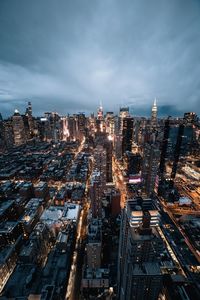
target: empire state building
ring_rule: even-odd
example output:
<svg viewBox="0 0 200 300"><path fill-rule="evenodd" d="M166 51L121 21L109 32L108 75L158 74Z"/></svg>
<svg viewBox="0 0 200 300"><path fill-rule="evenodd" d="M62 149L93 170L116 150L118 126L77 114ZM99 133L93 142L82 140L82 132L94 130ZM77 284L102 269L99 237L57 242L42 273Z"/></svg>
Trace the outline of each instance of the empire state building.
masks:
<svg viewBox="0 0 200 300"><path fill-rule="evenodd" d="M157 121L157 108L156 97L155 99L152 107L151 120L152 125L156 125Z"/></svg>

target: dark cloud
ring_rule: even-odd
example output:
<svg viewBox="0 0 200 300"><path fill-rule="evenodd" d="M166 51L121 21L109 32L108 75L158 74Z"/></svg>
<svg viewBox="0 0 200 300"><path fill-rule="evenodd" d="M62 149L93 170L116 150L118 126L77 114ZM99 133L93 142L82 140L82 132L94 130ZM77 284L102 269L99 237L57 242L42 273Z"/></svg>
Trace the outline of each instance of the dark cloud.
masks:
<svg viewBox="0 0 200 300"><path fill-rule="evenodd" d="M121 1L111 0L94 1L38 0L0 0L0 111L9 116L17 105L22 111L28 98L32 101L35 114L50 110L55 110L63 114L80 111L94 111L101 100L105 109L117 111L121 104L130 104L135 112L148 112L154 98L158 98L158 105L162 114L168 114L168 107L173 107L175 113L193 110L199 113L200 89L200 37L199 33L200 23L200 1L196 0L154 0L150 1L138 0Z"/></svg>

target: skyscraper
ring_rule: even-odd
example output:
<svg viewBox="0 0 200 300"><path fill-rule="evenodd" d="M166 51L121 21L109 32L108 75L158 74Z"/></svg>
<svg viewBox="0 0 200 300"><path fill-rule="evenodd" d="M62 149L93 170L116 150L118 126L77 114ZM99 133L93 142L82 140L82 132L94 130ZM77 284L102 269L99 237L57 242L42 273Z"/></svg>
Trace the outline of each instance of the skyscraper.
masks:
<svg viewBox="0 0 200 300"><path fill-rule="evenodd" d="M115 120L113 112L107 112L106 115L105 119L106 123L106 131L109 135L109 136L113 137L114 136L115 126Z"/></svg>
<svg viewBox="0 0 200 300"><path fill-rule="evenodd" d="M25 130L24 125L23 118L20 114L18 110L16 109L13 116L12 117L12 121L14 136L14 142L17 146L21 145L26 142L25 135Z"/></svg>
<svg viewBox="0 0 200 300"><path fill-rule="evenodd" d="M141 169L141 164L142 158L140 154L138 153L134 153L127 151L125 154L124 161L126 168L128 177L130 175L135 175L140 173Z"/></svg>
<svg viewBox="0 0 200 300"><path fill-rule="evenodd" d="M102 120L103 118L103 107L101 102L100 105L97 111L97 118L98 120Z"/></svg>
<svg viewBox="0 0 200 300"><path fill-rule="evenodd" d="M78 136L81 141L85 135L86 122L86 118L84 113L82 112L81 112L77 115L78 125Z"/></svg>
<svg viewBox="0 0 200 300"><path fill-rule="evenodd" d="M143 187L146 194L149 195L154 191L157 174L159 165L160 157L160 153L159 146L156 144L154 144L146 143L144 147L143 158L142 173Z"/></svg>
<svg viewBox="0 0 200 300"><path fill-rule="evenodd" d="M95 160L94 170L91 176L90 191L89 196L90 194L92 217L95 218L101 218L102 216L102 196L103 192L106 182L106 151L103 147L103 146L98 145L95 149L94 154L94 162Z"/></svg>
<svg viewBox="0 0 200 300"><path fill-rule="evenodd" d="M159 213L155 208L151 199L143 199L138 197L127 202L127 206L124 210L122 216L120 234L118 265L118 296L120 300L158 300L158 295L162 287L162 276L159 264L160 258L160 254L163 249L163 243L156 229L159 223Z"/></svg>
<svg viewBox="0 0 200 300"><path fill-rule="evenodd" d="M32 116L32 105L30 101L28 103L28 107L26 109L26 114Z"/></svg>
<svg viewBox="0 0 200 300"><path fill-rule="evenodd" d="M179 127L177 138L174 154L174 159L172 168L171 177L172 183L174 179L175 179L178 165L181 149L182 142L182 138L184 133L184 125L182 124L180 124Z"/></svg>
<svg viewBox="0 0 200 300"><path fill-rule="evenodd" d="M87 258L87 264L88 268L96 269L101 267L101 250L102 246L101 227L101 221L97 219L92 219L89 221L88 228L88 242L86 246Z"/></svg>
<svg viewBox="0 0 200 300"><path fill-rule="evenodd" d="M114 141L107 139L105 143L106 155L106 182L111 182L113 181L112 174L112 160L113 146L113 142Z"/></svg>
<svg viewBox="0 0 200 300"><path fill-rule="evenodd" d="M123 128L123 122L124 118L126 118L130 116L129 111L129 107L123 106L125 107L120 107L119 118L119 123L120 121L119 128L119 133L122 134Z"/></svg>
<svg viewBox="0 0 200 300"><path fill-rule="evenodd" d="M123 119L123 123L122 140L122 154L123 156L126 151L130 151L132 150L133 136L133 118L131 117L127 117Z"/></svg>
<svg viewBox="0 0 200 300"><path fill-rule="evenodd" d="M157 108L156 97L155 99L152 107L151 122L152 126L155 126L157 122Z"/></svg>
<svg viewBox="0 0 200 300"><path fill-rule="evenodd" d="M100 103L100 106L97 111L97 117L96 121L97 129L98 132L104 132L106 129L104 120L103 111L102 103Z"/></svg>
<svg viewBox="0 0 200 300"><path fill-rule="evenodd" d="M27 135L30 137L32 137L34 133L34 122L32 114L32 106L31 102L28 102L28 107L26 108L26 112L25 117L27 118L28 122L28 134L26 132L26 136Z"/></svg>

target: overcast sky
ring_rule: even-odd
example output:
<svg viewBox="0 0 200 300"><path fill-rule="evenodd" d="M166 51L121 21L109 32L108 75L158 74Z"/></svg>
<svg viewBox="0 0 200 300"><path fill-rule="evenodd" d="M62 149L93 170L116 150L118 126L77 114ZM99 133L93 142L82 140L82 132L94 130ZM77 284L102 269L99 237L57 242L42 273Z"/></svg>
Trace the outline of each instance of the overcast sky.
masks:
<svg viewBox="0 0 200 300"><path fill-rule="evenodd" d="M97 0L0 0L0 111L4 117L12 114L16 107L24 114L26 102L31 99L34 114L38 115L51 110L64 114L82 111L86 112L95 111L101 100L105 111L109 110L118 111L120 105L127 104L131 106L134 114L148 114L154 98L157 98L159 111L163 114L181 115L186 111L195 111L200 114L200 0L195 0Z"/></svg>

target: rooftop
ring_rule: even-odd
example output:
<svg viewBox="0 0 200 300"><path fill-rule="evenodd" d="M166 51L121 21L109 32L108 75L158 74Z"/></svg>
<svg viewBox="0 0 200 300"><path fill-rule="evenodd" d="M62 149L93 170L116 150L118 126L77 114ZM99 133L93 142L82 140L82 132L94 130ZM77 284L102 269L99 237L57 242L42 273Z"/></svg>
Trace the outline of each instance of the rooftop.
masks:
<svg viewBox="0 0 200 300"><path fill-rule="evenodd" d="M161 275L161 270L159 264L154 262L155 263L143 263L142 265L136 264L135 263L132 267L133 275L137 275L135 276L142 275L140 276L145 275Z"/></svg>

